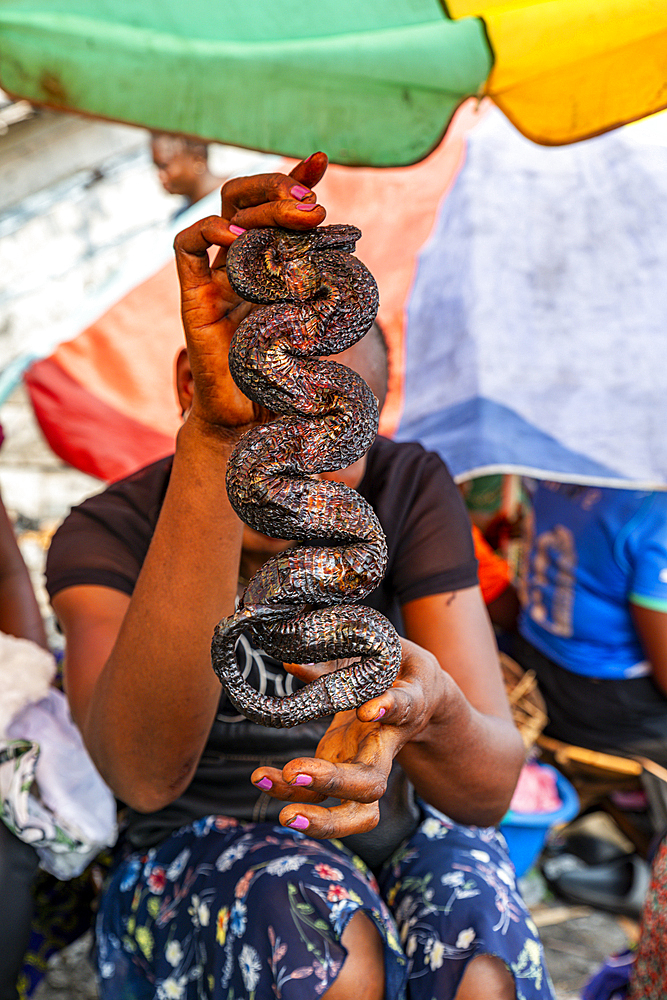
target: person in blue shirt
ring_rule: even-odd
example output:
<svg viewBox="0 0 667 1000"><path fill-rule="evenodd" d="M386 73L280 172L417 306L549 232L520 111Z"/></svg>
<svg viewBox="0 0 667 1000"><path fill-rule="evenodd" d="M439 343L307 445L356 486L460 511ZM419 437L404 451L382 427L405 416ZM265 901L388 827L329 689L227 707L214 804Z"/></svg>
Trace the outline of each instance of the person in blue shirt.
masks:
<svg viewBox="0 0 667 1000"><path fill-rule="evenodd" d="M667 766L667 492L652 492L548 482L534 484L521 592L522 608L514 656L524 668L535 670L550 720L545 734L587 748L647 757Z"/></svg>

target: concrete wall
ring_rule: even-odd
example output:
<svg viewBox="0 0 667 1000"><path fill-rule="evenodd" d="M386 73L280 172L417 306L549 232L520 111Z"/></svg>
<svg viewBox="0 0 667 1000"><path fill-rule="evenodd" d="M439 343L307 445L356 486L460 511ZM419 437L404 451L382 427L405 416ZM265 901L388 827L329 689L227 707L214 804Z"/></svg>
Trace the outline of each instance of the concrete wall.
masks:
<svg viewBox="0 0 667 1000"><path fill-rule="evenodd" d="M147 241L163 232L179 202L162 191L150 158L147 132L141 129L92 121L76 116L42 112L9 127L0 138L0 275L0 369L7 377L26 352L48 353L55 333L91 290L111 280L128 253L138 257ZM7 506L25 522L43 523L60 519L71 504L103 485L65 465L51 452L36 424L25 390L15 376L16 389L6 385L0 416L6 438L0 453L0 485Z"/></svg>

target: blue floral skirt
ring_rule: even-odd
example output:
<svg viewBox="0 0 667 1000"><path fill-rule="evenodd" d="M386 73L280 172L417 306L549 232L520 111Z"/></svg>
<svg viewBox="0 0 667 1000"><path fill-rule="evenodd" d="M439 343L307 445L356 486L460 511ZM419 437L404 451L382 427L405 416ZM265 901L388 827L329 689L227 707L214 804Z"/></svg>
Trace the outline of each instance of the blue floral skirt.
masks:
<svg viewBox="0 0 667 1000"><path fill-rule="evenodd" d="M416 832L375 875L338 841L317 841L292 830L268 823L246 824L213 815L180 829L145 855L131 854L118 865L105 889L97 921L97 960L102 1000L155 1000L213 998L217 1000L315 1000L331 987L346 957L340 938L354 912L362 909L377 926L385 945L386 1000L445 1000L454 996L468 961L480 954L498 955L514 976L518 1000L554 1000L538 932L516 888L516 879L504 839L496 830L460 826L426 806L422 822Z"/></svg>

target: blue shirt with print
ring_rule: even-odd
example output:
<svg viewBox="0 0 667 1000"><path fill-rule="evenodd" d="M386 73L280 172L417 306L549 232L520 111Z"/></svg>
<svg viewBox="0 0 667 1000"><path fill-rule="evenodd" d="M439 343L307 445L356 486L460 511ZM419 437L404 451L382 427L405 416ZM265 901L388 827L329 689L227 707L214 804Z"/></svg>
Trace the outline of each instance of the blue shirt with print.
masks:
<svg viewBox="0 0 667 1000"><path fill-rule="evenodd" d="M537 485L533 498L531 541L522 589L521 634L547 657L573 672L599 678L626 678L640 676L650 671L633 624L629 602L667 613L667 492L647 492L542 482Z"/></svg>

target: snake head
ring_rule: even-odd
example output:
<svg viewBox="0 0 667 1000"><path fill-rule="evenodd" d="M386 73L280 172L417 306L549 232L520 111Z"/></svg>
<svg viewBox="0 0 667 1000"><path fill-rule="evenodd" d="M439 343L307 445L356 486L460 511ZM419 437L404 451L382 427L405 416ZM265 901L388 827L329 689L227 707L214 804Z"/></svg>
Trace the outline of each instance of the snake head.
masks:
<svg viewBox="0 0 667 1000"><path fill-rule="evenodd" d="M357 227L349 225L332 225L314 229L302 235L311 240L311 247L313 251L330 250L351 253L355 250L356 244L361 237L362 233Z"/></svg>
<svg viewBox="0 0 667 1000"><path fill-rule="evenodd" d="M303 233L276 227L250 230L238 237L228 252L226 268L229 280L236 292L248 301L264 304L289 300L304 301L314 296L318 291L320 267L317 256L324 252L352 253L362 233L355 226L337 225L319 228Z"/></svg>

